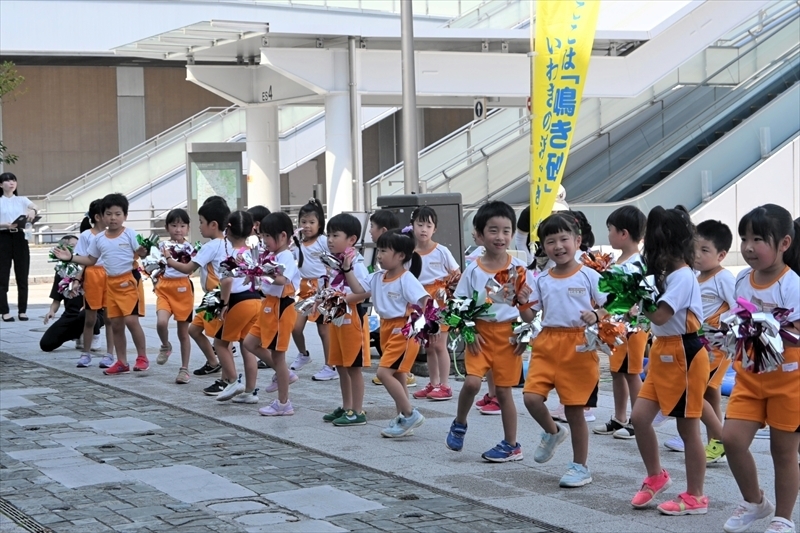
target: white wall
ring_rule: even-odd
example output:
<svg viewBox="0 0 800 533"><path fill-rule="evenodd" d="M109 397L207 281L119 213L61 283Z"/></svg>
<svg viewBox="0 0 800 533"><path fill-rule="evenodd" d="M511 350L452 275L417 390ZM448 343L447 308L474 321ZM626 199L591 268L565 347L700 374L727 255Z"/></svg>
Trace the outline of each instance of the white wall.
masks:
<svg viewBox="0 0 800 533"><path fill-rule="evenodd" d="M732 248L724 264L730 266L745 264L740 254L737 228L739 220L752 209L760 205L771 203L783 206L792 213L793 218L800 216L800 135L743 177L736 181L694 211L691 217L696 224L707 219L717 219L728 225L734 235Z"/></svg>

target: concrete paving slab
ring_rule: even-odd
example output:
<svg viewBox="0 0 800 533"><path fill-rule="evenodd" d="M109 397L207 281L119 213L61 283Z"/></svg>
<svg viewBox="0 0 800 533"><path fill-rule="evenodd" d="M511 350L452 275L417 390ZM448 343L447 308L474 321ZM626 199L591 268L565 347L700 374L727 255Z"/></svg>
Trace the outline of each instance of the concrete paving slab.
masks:
<svg viewBox="0 0 800 533"><path fill-rule="evenodd" d="M236 514L265 509L268 507L264 504L256 501L238 501L214 504L207 507L210 509L221 514Z"/></svg>
<svg viewBox="0 0 800 533"><path fill-rule="evenodd" d="M315 487L267 494L266 498L285 508L295 511L316 519L345 514L364 512L384 508L381 504L365 499L327 485Z"/></svg>
<svg viewBox="0 0 800 533"><path fill-rule="evenodd" d="M328 522L320 520L309 520L299 522L279 524L269 526L261 528L248 528L248 533L339 533L343 533L349 530L337 526Z"/></svg>
<svg viewBox="0 0 800 533"><path fill-rule="evenodd" d="M55 434L50 436L51 439L65 446L75 448L87 446L97 446L114 443L122 442L122 439L107 435L101 435L91 432L67 432Z"/></svg>
<svg viewBox="0 0 800 533"><path fill-rule="evenodd" d="M70 447L60 446L55 447L6 452L5 453L14 459L22 462L72 457L81 457L84 455Z"/></svg>
<svg viewBox="0 0 800 533"><path fill-rule="evenodd" d="M51 388L41 387L31 387L29 388L9 388L0 390L0 403L7 397L18 396L26 396L58 393L59 391Z"/></svg>
<svg viewBox="0 0 800 533"><path fill-rule="evenodd" d="M91 427L96 431L114 435L119 434L146 432L161 429L161 426L133 417L122 417L120 418L113 418L92 420L81 422L81 424Z"/></svg>
<svg viewBox="0 0 800 533"><path fill-rule="evenodd" d="M0 406L5 410L9 410L21 407L29 407L36 406L36 403L27 399L22 396L16 395L10 395L0 399Z"/></svg>
<svg viewBox="0 0 800 533"><path fill-rule="evenodd" d="M235 521L246 526L263 526L279 524L299 521L296 516L284 513L276 512L267 512L263 513L256 513L244 515L236 518Z"/></svg>
<svg viewBox="0 0 800 533"><path fill-rule="evenodd" d="M75 488L99 484L123 482L128 480L126 474L115 467L104 464L98 464L90 461L91 464L82 464L77 466L73 466L54 468L40 468L41 472L48 477L68 488Z"/></svg>
<svg viewBox="0 0 800 533"><path fill-rule="evenodd" d="M180 501L188 503L196 503L201 501L234 498L244 498L256 496L254 492L247 489L222 477L197 467L189 465L179 465L169 467L135 470L127 471L130 476L159 490Z"/></svg>
<svg viewBox="0 0 800 533"><path fill-rule="evenodd" d="M36 417L17 419L11 419L10 421L17 425L24 427L33 426L60 425L58 424L70 424L78 421L73 418L60 415L52 416Z"/></svg>

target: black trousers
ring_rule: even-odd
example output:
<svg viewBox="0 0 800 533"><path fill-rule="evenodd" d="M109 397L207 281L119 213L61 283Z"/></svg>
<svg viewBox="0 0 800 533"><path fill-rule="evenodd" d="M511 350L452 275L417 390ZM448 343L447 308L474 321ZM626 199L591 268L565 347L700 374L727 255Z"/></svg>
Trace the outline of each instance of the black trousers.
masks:
<svg viewBox="0 0 800 533"><path fill-rule="evenodd" d="M23 230L15 232L0 231L0 314L9 314L8 294L11 267L13 263L18 295L18 313L26 313L28 300L28 278L30 267L30 250Z"/></svg>
<svg viewBox="0 0 800 533"><path fill-rule="evenodd" d="M47 329L40 341L40 347L42 351L47 352L54 351L65 343L82 337L85 320L85 311L81 310L78 314L70 313L65 313ZM94 335L99 334L103 321L100 313L98 313L98 318L94 326ZM86 347L87 352L90 347Z"/></svg>

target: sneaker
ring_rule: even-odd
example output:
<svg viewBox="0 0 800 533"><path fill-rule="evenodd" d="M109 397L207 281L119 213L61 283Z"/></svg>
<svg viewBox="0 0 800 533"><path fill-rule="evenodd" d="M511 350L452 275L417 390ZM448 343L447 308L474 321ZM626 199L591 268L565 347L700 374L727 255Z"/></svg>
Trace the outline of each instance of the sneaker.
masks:
<svg viewBox="0 0 800 533"><path fill-rule="evenodd" d="M412 397L416 399L426 399L428 394L434 390L434 387L432 383L428 383L425 387L413 393Z"/></svg>
<svg viewBox="0 0 800 533"><path fill-rule="evenodd" d="M382 385L382 381L376 376L371 379L372 383L377 386L381 386Z"/></svg>
<svg viewBox="0 0 800 533"><path fill-rule="evenodd" d="M481 457L486 461L498 463L514 461L519 461L523 459L523 455L521 450L521 446L518 442L515 446L510 445L507 441L503 440L493 448L483 453Z"/></svg>
<svg viewBox="0 0 800 533"><path fill-rule="evenodd" d="M727 462L724 446L721 441L712 438L705 448L707 464L712 464L722 462Z"/></svg>
<svg viewBox="0 0 800 533"><path fill-rule="evenodd" d="M332 421L333 425L338 427L349 426L361 426L366 425L366 413L363 411L357 414L352 410L348 410L338 418Z"/></svg>
<svg viewBox="0 0 800 533"><path fill-rule="evenodd" d="M91 351L100 351L101 349L101 337L98 333L97 335L93 335L91 346Z"/></svg>
<svg viewBox="0 0 800 533"><path fill-rule="evenodd" d="M754 437L756 439L769 439L770 437L770 427L768 426L757 430L757 431Z"/></svg>
<svg viewBox="0 0 800 533"><path fill-rule="evenodd" d="M81 352L84 348L83 338L81 337L76 339L75 340L75 349L77 350L81 350Z"/></svg>
<svg viewBox="0 0 800 533"><path fill-rule="evenodd" d="M326 381L339 379L339 375L335 367L332 367L328 365L324 365L322 369L318 372L312 376L312 380L317 381Z"/></svg>
<svg viewBox="0 0 800 533"><path fill-rule="evenodd" d="M259 401L258 394L258 387L251 392L244 391L246 392L237 396L232 399L232 403L253 404L257 404Z"/></svg>
<svg viewBox="0 0 800 533"><path fill-rule="evenodd" d="M793 522L784 518L780 517L774 517L769 526L765 531L765 533L797 533Z"/></svg>
<svg viewBox="0 0 800 533"><path fill-rule="evenodd" d="M434 387L432 391L427 394L427 399L437 401L443 401L452 399L453 395L452 390L448 385L440 384Z"/></svg>
<svg viewBox="0 0 800 533"><path fill-rule="evenodd" d="M205 363L202 367L193 371L193 374L197 376L203 376L221 372L221 366L219 363L215 366Z"/></svg>
<svg viewBox="0 0 800 533"><path fill-rule="evenodd" d="M584 410L584 417L586 422L589 423L594 422L596 421L596 417L592 409L590 408Z"/></svg>
<svg viewBox="0 0 800 533"><path fill-rule="evenodd" d="M559 404L559 405L556 409L550 410L551 417L554 421L567 423L567 421L563 404Z"/></svg>
<svg viewBox="0 0 800 533"><path fill-rule="evenodd" d="M665 447L673 451L680 452L685 452L685 447L684 442L680 436L676 436L668 440L664 443Z"/></svg>
<svg viewBox="0 0 800 533"><path fill-rule="evenodd" d="M632 499L631 503L634 508L644 508L651 504L655 497L673 484L667 470L663 469L661 473L657 475L648 477L644 479L642 486Z"/></svg>
<svg viewBox="0 0 800 533"><path fill-rule="evenodd" d="M545 463L552 459L556 449L567 437L569 433L568 428L557 423L556 424L558 430L556 434L550 434L543 431L540 443L534 453L534 461L538 463Z"/></svg>
<svg viewBox="0 0 800 533"><path fill-rule="evenodd" d="M180 384L186 384L190 382L190 376L187 367L180 367L179 371L175 380L175 383Z"/></svg>
<svg viewBox="0 0 800 533"><path fill-rule="evenodd" d="M133 369L136 372L141 372L149 370L149 363L148 358L144 355L139 355L136 359Z"/></svg>
<svg viewBox="0 0 800 533"><path fill-rule="evenodd" d="M676 499L661 503L657 508L662 514L674 516L695 515L706 514L708 510L708 499L705 495L698 498L687 493L680 493Z"/></svg>
<svg viewBox="0 0 800 533"><path fill-rule="evenodd" d="M345 410L341 407L337 407L334 411L328 414L323 415L323 422L332 422L345 414Z"/></svg>
<svg viewBox="0 0 800 533"><path fill-rule="evenodd" d="M117 361L102 372L106 375L113 375L126 373L130 373L130 365L125 365L118 361Z"/></svg>
<svg viewBox="0 0 800 533"><path fill-rule="evenodd" d="M741 533L749 529L752 523L756 521L770 516L774 511L774 506L766 497L762 491L762 501L758 504L743 501L739 503L731 516L725 523L723 527L724 531L731 533Z"/></svg>
<svg viewBox="0 0 800 533"><path fill-rule="evenodd" d="M164 365L167 361L172 352L172 346L169 342L165 345L161 345L157 358L156 363L159 365Z"/></svg>
<svg viewBox="0 0 800 533"><path fill-rule="evenodd" d="M91 366L91 356L89 353L83 352L85 353L82 353L77 363L77 368L85 368Z"/></svg>
<svg viewBox="0 0 800 533"><path fill-rule="evenodd" d="M614 434L616 431L624 428L625 424L621 422L612 416L610 420L604 424L595 426L592 430L594 434L603 435L607 435Z"/></svg>
<svg viewBox="0 0 800 533"><path fill-rule="evenodd" d="M114 356L108 353L101 359L101 360L98 367L102 369L109 368L113 365L115 361Z"/></svg>
<svg viewBox="0 0 800 533"><path fill-rule="evenodd" d="M475 408L479 410L486 405L491 402L492 398L487 392L480 400L476 401L475 406Z"/></svg>
<svg viewBox="0 0 800 533"><path fill-rule="evenodd" d="M306 365L311 362L311 357L306 353L304 354L299 352L295 359L290 366L290 370L297 371L301 370Z"/></svg>
<svg viewBox="0 0 800 533"><path fill-rule="evenodd" d="M635 431L632 424L628 423L622 428L614 432L613 437L617 439L621 439L628 440L635 438Z"/></svg>
<svg viewBox="0 0 800 533"><path fill-rule="evenodd" d="M258 369L267 369L271 368L269 366L266 362L259 359L258 362L257 367L258 365Z"/></svg>
<svg viewBox="0 0 800 533"><path fill-rule="evenodd" d="M259 409L259 414L266 416L290 416L294 414L294 410L290 399L283 405L277 398L269 405Z"/></svg>
<svg viewBox="0 0 800 533"><path fill-rule="evenodd" d="M203 393L209 396L216 396L224 390L228 385L227 381L220 379L218 379L211 385L203 389Z"/></svg>
<svg viewBox="0 0 800 533"><path fill-rule="evenodd" d="M454 420L451 425L449 432L446 439L446 447L453 451L462 451L464 440L467 429L467 424L460 424Z"/></svg>
<svg viewBox="0 0 800 533"><path fill-rule="evenodd" d="M381 431L381 436L388 438L398 438L413 435L413 430L423 424L425 420L424 416L416 409L413 409L411 415L407 417L403 416L402 414L395 418L389 426Z"/></svg>
<svg viewBox="0 0 800 533"><path fill-rule="evenodd" d="M265 392L270 393L275 393L278 389L277 374L273 374L272 380L270 384L265 388ZM294 372L290 370L289 375L289 383L292 384L296 382L299 378Z"/></svg>
<svg viewBox="0 0 800 533"><path fill-rule="evenodd" d="M656 416L652 423L652 427L657 428L663 426L671 417L663 415L661 411L659 411Z"/></svg>
<svg viewBox="0 0 800 533"><path fill-rule="evenodd" d="M242 382L242 375L241 372L238 376L237 380L227 385L224 390L219 393L216 398L217 401L226 401L231 399L241 394L245 391L245 386Z"/></svg>
<svg viewBox="0 0 800 533"><path fill-rule="evenodd" d="M588 467L570 461L567 472L560 478L559 486L565 488L577 488L588 484L592 482L591 474Z"/></svg>
<svg viewBox="0 0 800 533"><path fill-rule="evenodd" d="M416 378L414 374L409 372L407 375L406 382L406 386L409 387L416 387L417 383Z"/></svg>
<svg viewBox="0 0 800 533"><path fill-rule="evenodd" d="M499 402L496 397L490 399L489 403L480 408L480 413L483 415L501 415L502 411Z"/></svg>

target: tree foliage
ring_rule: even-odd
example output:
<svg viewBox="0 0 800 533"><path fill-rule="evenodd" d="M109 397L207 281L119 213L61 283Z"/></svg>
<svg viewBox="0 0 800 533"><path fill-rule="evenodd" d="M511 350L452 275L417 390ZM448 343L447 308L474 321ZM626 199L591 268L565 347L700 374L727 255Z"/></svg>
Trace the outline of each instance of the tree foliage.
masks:
<svg viewBox="0 0 800 533"><path fill-rule="evenodd" d="M0 64L0 103L6 95L13 94L24 81L24 77L18 73L13 62L6 61ZM4 164L12 164L18 161L18 156L9 152L2 140L0 138L0 161Z"/></svg>

